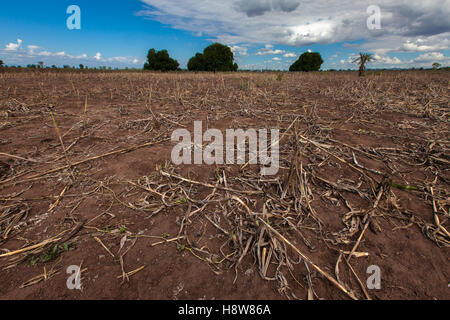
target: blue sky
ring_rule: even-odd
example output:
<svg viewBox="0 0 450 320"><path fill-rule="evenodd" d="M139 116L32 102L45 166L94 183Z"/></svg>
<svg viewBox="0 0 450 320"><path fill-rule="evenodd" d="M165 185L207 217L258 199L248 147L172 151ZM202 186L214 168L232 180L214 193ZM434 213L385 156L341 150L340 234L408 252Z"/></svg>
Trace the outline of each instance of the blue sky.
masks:
<svg viewBox="0 0 450 320"><path fill-rule="evenodd" d="M76 65L82 63L88 66L142 67L148 48L165 49L185 67L189 58L216 40L232 47L239 66L246 69L286 69L297 59L300 54L309 50L320 52L325 60L324 69L355 68L350 62L359 51L375 53L376 58L375 67L430 67L434 61L448 66L450 61L450 0L413 1L382 0L378 1L380 27L370 30L366 23L377 11L367 11L374 1L343 0L337 1L315 0L166 0L89 1L85 0L57 1L23 1L4 1L0 13L0 58L8 65L24 65L44 61L46 65ZM67 30L66 21L70 15L65 12L70 5L78 5L81 10L81 30Z"/></svg>

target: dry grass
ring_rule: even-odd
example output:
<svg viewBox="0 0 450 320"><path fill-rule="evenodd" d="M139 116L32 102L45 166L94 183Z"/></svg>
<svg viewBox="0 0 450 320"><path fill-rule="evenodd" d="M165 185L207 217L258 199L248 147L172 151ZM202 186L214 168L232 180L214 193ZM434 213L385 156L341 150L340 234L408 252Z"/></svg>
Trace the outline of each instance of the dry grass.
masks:
<svg viewBox="0 0 450 320"><path fill-rule="evenodd" d="M94 238L120 265L123 275L116 277L125 281L138 272L145 272L145 266L126 272L123 257L139 239L158 239L154 245L172 244L181 252L188 252L219 274L231 269L235 271L235 281L239 281L240 267L246 257L253 260L259 276L265 280L276 282L280 292L288 298L298 298L299 286L305 290L309 298L320 298L313 285L313 278L323 276L333 286L352 299L371 298L353 267L351 257L368 257L368 252L358 252L369 228L379 238L385 232L379 224L401 230L416 226L439 247L449 246L449 132L448 83L444 73L392 72L359 79L352 73L286 74L281 78L274 74L150 74L146 73L62 74L42 73L28 74L27 86L19 87L16 74L0 74L1 132L6 147L13 142L12 129L29 124L45 124L58 140L43 147L25 149L19 146L21 153L5 152L0 153L0 258L4 268L13 268L26 259L41 255L57 245L81 243L82 238ZM140 177L90 179L93 166L105 165L109 158L163 145L170 150L167 140L174 128L191 127L193 121L200 119L209 127L222 124L237 128L260 126L280 129L283 139L280 145L281 169L278 175L270 178L260 176L258 166L215 166L213 175L182 176L182 170L156 157L159 167L153 173ZM177 216L178 233L175 238L134 233L119 227L106 231L97 222L111 214L110 209L117 206L138 212L146 219L180 206L184 214ZM13 249L8 241L19 237L42 212L29 213L35 201L51 201L48 213L60 210L71 227L64 230L53 229L54 235L44 240L26 239L25 244ZM88 221L80 214L74 215L82 201L94 197L104 204L96 216ZM334 266L322 266L310 256L318 244L340 255ZM343 226L340 230L330 227L328 214L317 204L318 200L347 210L340 217ZM429 216L415 213L403 207L399 198L411 194L429 208ZM56 195L49 194L36 198L24 195L37 184L53 184L56 180L61 191ZM129 248L115 255L106 243L122 240L124 236L135 240ZM54 267L48 275L40 275L21 285L25 287L46 280L60 269ZM343 260L359 288L347 277L346 283L341 277ZM107 143L78 147L81 143L96 138L104 139ZM114 116L99 122L105 114L95 102L100 101ZM374 139L391 142L391 146L372 147ZM214 230L198 239L198 229L205 230L207 224ZM59 107L62 100L77 107L66 110ZM208 247L207 237L219 239L221 243ZM306 276L299 280L292 274L301 268ZM388 127L386 114L399 115ZM33 94L24 95L23 90L32 90Z"/></svg>

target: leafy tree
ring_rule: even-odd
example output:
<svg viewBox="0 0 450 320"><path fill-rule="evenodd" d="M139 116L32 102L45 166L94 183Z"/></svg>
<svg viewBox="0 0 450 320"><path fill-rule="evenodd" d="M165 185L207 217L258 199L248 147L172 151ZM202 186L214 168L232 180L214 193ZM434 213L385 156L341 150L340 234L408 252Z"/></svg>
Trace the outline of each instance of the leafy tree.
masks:
<svg viewBox="0 0 450 320"><path fill-rule="evenodd" d="M360 53L360 56L353 61L353 63L357 63L360 65L359 70L359 76L362 77L365 75L365 70L366 63L374 61L373 55L369 53Z"/></svg>
<svg viewBox="0 0 450 320"><path fill-rule="evenodd" d="M432 68L436 70L437 69L438 69L443 65L439 64L441 63L435 62L432 64Z"/></svg>
<svg viewBox="0 0 450 320"><path fill-rule="evenodd" d="M178 61L174 60L175 59L170 58L169 54L167 50L156 51L155 49L150 49L147 56L147 62L144 66L144 70L163 71L174 71L178 69L179 65Z"/></svg>
<svg viewBox="0 0 450 320"><path fill-rule="evenodd" d="M289 71L293 72L298 71L306 71L304 72L319 71L321 67L321 66L324 62L319 52L306 52L300 56L298 60L291 65Z"/></svg>
<svg viewBox="0 0 450 320"><path fill-rule="evenodd" d="M190 59L187 66L189 71L204 71L205 69L205 63L203 54L197 53L195 56Z"/></svg>
<svg viewBox="0 0 450 320"><path fill-rule="evenodd" d="M80 70L84 70L85 68L83 64L80 64L79 67Z"/></svg>
<svg viewBox="0 0 450 320"><path fill-rule="evenodd" d="M238 71L238 65L234 61L234 55L230 47L224 45L219 43L215 43L204 49L203 54L197 53L194 57L189 60L188 67L189 71L208 71L221 72Z"/></svg>
<svg viewBox="0 0 450 320"><path fill-rule="evenodd" d="M203 54L205 62L206 71L220 71L224 72L231 71L236 71L234 61L234 55L230 48L230 47L223 45L219 43L215 43L207 48L206 47Z"/></svg>
<svg viewBox="0 0 450 320"><path fill-rule="evenodd" d="M3 67L4 63L1 59L0 62L0 67Z"/></svg>

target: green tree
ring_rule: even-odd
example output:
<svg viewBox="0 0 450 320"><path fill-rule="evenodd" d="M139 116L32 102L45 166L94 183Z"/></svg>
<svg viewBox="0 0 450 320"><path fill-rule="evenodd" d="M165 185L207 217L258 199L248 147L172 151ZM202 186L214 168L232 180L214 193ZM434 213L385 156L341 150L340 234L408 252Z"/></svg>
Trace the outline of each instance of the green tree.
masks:
<svg viewBox="0 0 450 320"><path fill-rule="evenodd" d="M4 63L1 59L0 62L0 67L3 67Z"/></svg>
<svg viewBox="0 0 450 320"><path fill-rule="evenodd" d="M150 49L147 56L147 62L144 66L144 70L163 71L174 71L178 69L179 65L178 61L174 60L175 59L170 58L169 54L167 50L156 51L155 49Z"/></svg>
<svg viewBox="0 0 450 320"><path fill-rule="evenodd" d="M235 71L234 60L234 55L230 48L230 47L223 45L219 43L215 43L207 48L206 47L203 54L205 62L206 71L218 71L220 72Z"/></svg>
<svg viewBox="0 0 450 320"><path fill-rule="evenodd" d="M197 53L195 56L190 59L187 66L189 71L204 71L205 69L205 63L203 54Z"/></svg>
<svg viewBox="0 0 450 320"><path fill-rule="evenodd" d="M439 64L441 63L435 62L432 64L432 68L436 70L437 69L438 69L443 65Z"/></svg>
<svg viewBox="0 0 450 320"><path fill-rule="evenodd" d="M189 60L188 67L189 71L207 71L222 72L237 71L238 67L237 63L234 63L234 55L230 47L224 45L219 43L215 43L204 49L203 54L197 53L194 57Z"/></svg>
<svg viewBox="0 0 450 320"><path fill-rule="evenodd" d="M373 55L369 53L360 53L360 56L353 61L353 63L358 63L360 67L359 68L359 76L362 77L365 75L365 71L366 69L365 67L368 62L370 62L374 61Z"/></svg>
<svg viewBox="0 0 450 320"><path fill-rule="evenodd" d="M298 60L291 65L289 71L293 72L298 71L306 71L304 72L319 71L321 67L321 66L324 62L319 52L306 52L300 56Z"/></svg>
<svg viewBox="0 0 450 320"><path fill-rule="evenodd" d="M80 64L79 67L80 70L84 70L85 68L83 64Z"/></svg>

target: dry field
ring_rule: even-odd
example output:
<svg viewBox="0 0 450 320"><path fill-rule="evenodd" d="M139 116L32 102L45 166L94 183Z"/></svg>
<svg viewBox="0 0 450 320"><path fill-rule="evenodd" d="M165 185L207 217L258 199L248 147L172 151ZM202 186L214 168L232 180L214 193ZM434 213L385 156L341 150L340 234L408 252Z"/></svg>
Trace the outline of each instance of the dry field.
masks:
<svg viewBox="0 0 450 320"><path fill-rule="evenodd" d="M450 204L449 77L446 71L377 72L359 80L356 73L264 74L40 73L0 73L0 299L450 299L450 265ZM275 176L259 176L259 165L172 165L170 135L177 128L193 129L193 122L202 119L204 128L275 128L280 129L280 172ZM72 265L81 266L82 290L68 290L66 269ZM379 266L381 273L381 290L369 290L366 285L368 266Z"/></svg>

